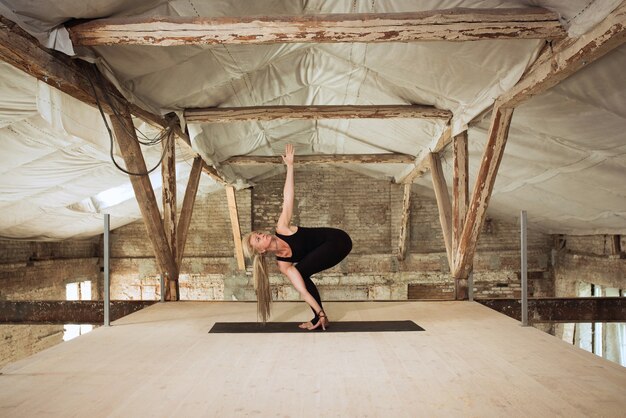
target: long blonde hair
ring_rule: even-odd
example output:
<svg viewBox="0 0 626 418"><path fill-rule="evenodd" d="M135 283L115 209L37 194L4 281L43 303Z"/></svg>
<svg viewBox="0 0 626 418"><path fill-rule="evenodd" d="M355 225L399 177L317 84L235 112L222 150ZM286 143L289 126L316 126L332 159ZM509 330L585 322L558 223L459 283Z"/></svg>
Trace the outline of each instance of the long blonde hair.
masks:
<svg viewBox="0 0 626 418"><path fill-rule="evenodd" d="M267 260L265 255L260 253L251 245L250 238L255 231L243 235L242 242L243 249L245 256L249 259L253 259L253 272L254 286L257 297L257 312L263 323L267 322L270 316L270 309L272 301L272 297L269 279Z"/></svg>

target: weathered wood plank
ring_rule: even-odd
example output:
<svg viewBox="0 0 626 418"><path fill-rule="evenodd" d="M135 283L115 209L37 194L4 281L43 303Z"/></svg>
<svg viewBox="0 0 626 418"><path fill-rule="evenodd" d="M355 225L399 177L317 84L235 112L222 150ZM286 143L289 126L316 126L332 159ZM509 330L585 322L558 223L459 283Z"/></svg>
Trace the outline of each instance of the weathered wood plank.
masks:
<svg viewBox="0 0 626 418"><path fill-rule="evenodd" d="M409 164L414 161L414 157L409 155L401 154L345 154L341 155L331 154L319 154L317 155L298 155L297 165L322 164L355 164L378 163L386 163ZM239 156L231 157L221 163L225 165L284 165L281 156L259 156L247 155L245 156Z"/></svg>
<svg viewBox="0 0 626 418"><path fill-rule="evenodd" d="M375 119L400 118L415 118L441 120L449 120L452 116L451 111L439 109L432 106L410 105L321 105L311 106L259 106L255 107L186 109L184 113L185 119L188 123L223 123L245 121L298 120L370 118Z"/></svg>
<svg viewBox="0 0 626 418"><path fill-rule="evenodd" d="M77 324L104 324L104 301L12 301L0 300L0 324L66 324L70 323ZM111 301L110 308L110 319L113 321L151 305L157 301Z"/></svg>
<svg viewBox="0 0 626 418"><path fill-rule="evenodd" d="M196 157L193 163L184 197L183 203L178 222L177 231L177 265L179 272L181 266L187 237L197 193L202 172L202 167L204 163L201 157Z"/></svg>
<svg viewBox="0 0 626 418"><path fill-rule="evenodd" d="M468 163L468 141L467 130L454 137L453 144L453 182L452 187L453 191L452 206L452 243L453 255L457 251L459 244L467 209L469 196L468 180L469 176L468 172L469 168Z"/></svg>
<svg viewBox="0 0 626 418"><path fill-rule="evenodd" d="M167 300L178 300L178 294L169 294L169 280L178 281L178 273L175 260L169 246L149 176L145 175L131 175L130 178L135 194L155 255L157 262L167 279L166 296ZM141 150L137 141L130 113L126 112L119 118L113 116L111 120L120 151L126 165L126 169L132 173L147 173L147 168Z"/></svg>
<svg viewBox="0 0 626 418"><path fill-rule="evenodd" d="M441 161L438 153L430 153L429 159L430 159L429 163L431 170L432 181L438 207L439 217L445 244L449 268L452 270L453 264L452 265L451 226L451 205L446 181L443 173Z"/></svg>
<svg viewBox="0 0 626 418"><path fill-rule="evenodd" d="M177 236L176 229L177 225L176 182L176 163L175 144L171 133L165 141L161 142L164 149L161 169L162 179L163 224L165 233L165 237L170 249L171 254L175 261L177 260ZM169 280L170 290L165 294L179 295L178 284L178 280ZM180 266L176 263L176 272Z"/></svg>
<svg viewBox="0 0 626 418"><path fill-rule="evenodd" d="M454 9L417 12L367 14L329 14L286 16L220 17L117 18L97 20L68 27L73 44L87 46L124 44L157 45L164 46L198 44L250 44L285 43L387 42L436 41L471 41L489 39L549 39L565 37L565 33L557 14L540 8L508 9Z"/></svg>
<svg viewBox="0 0 626 418"><path fill-rule="evenodd" d="M404 260L408 243L410 219L411 193L411 185L412 184L408 183L404 185L403 195L402 212L400 227L400 231L398 245L398 260Z"/></svg>
<svg viewBox="0 0 626 418"><path fill-rule="evenodd" d="M487 214L487 208L496 179L497 172L503 155L513 112L510 108L505 109L495 108L493 114L488 136L479 171L468 209L458 247L455 251L453 274L454 278L463 278L467 277L475 252L479 234Z"/></svg>
<svg viewBox="0 0 626 418"><path fill-rule="evenodd" d="M626 42L626 2L624 2L611 13L599 24L580 38L574 39L569 38L560 42L549 51L540 57L540 63L535 64L531 70L511 89L498 98L496 102L496 107L505 108L513 108L532 97L540 94L562 81L584 67L590 64Z"/></svg>
<svg viewBox="0 0 626 418"><path fill-rule="evenodd" d="M626 298L620 297L582 297L580 298L544 298L528 299L528 317L530 323L551 322L626 322ZM475 301L520 321L521 315L521 301L517 299L479 299Z"/></svg>
<svg viewBox="0 0 626 418"><path fill-rule="evenodd" d="M237 207L236 203L235 190L233 186L226 186L225 189L226 190L228 206L232 229L235 251L235 255L238 267L241 270L245 270L245 263L241 238L242 240Z"/></svg>

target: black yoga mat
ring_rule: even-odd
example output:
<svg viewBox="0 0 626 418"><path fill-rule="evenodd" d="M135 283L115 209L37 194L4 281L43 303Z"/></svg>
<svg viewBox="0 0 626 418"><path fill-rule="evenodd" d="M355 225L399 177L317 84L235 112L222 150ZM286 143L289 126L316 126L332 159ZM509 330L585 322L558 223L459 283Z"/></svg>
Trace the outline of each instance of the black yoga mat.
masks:
<svg viewBox="0 0 626 418"><path fill-rule="evenodd" d="M324 332L321 327L312 331L305 330L298 328L299 322L268 322L264 324L257 322L216 322L208 333L302 333L319 331ZM325 332L392 332L415 331L424 331L424 329L412 321L407 320L401 321L346 321L332 322L327 328Z"/></svg>

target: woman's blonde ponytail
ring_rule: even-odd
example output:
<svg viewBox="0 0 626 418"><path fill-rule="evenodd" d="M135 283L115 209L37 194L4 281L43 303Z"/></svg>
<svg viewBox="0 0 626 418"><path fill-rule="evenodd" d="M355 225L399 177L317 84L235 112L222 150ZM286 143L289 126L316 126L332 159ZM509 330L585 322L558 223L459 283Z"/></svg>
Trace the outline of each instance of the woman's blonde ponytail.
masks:
<svg viewBox="0 0 626 418"><path fill-rule="evenodd" d="M267 266L267 261L265 256L261 254L256 254L253 263L253 270L254 286L257 297L257 312L263 323L267 322L270 316L270 308L272 300L271 290Z"/></svg>
<svg viewBox="0 0 626 418"><path fill-rule="evenodd" d="M266 256L257 252L250 243L251 232L242 238L242 241L244 252L247 258L253 258L253 273L254 287L257 297L257 312L263 323L267 322L270 316L272 297Z"/></svg>

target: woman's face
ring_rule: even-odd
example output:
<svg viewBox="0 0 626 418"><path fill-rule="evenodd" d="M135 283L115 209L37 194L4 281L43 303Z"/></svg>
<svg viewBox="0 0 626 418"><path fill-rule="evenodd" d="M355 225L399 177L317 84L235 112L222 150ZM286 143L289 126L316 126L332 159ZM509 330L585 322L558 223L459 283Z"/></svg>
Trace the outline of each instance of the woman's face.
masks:
<svg viewBox="0 0 626 418"><path fill-rule="evenodd" d="M272 240L272 235L270 234L259 232L254 232L250 238L250 242L253 248L258 252L262 254L266 252L270 245Z"/></svg>

